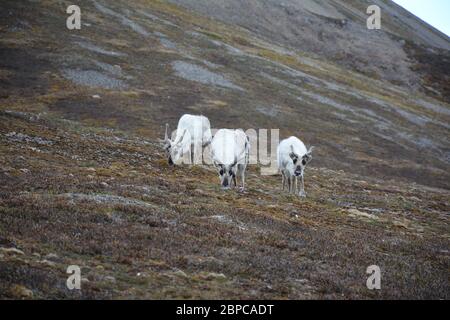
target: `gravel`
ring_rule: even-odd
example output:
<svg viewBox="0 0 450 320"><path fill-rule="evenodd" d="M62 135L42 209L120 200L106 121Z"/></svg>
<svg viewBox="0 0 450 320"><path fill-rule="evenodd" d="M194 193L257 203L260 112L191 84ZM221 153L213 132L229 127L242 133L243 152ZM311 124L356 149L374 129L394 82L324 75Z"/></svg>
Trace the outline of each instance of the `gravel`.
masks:
<svg viewBox="0 0 450 320"><path fill-rule="evenodd" d="M100 204L115 205L119 204L129 206L136 206L150 208L154 208L153 205L143 201L114 195L102 194L92 194L72 193L68 193L61 196L68 198L75 203L78 202L91 201Z"/></svg>
<svg viewBox="0 0 450 320"><path fill-rule="evenodd" d="M83 48L88 50L94 52L105 55L118 57L121 56L125 56L126 54L114 51L104 49L98 46L85 42L84 42L79 41L75 43L77 44Z"/></svg>
<svg viewBox="0 0 450 320"><path fill-rule="evenodd" d="M220 74L214 73L200 66L189 63L182 61L174 61L172 64L172 68L173 68L177 76L188 80L193 81L199 82L203 84L217 86L235 90L244 91L241 87L237 86Z"/></svg>
<svg viewBox="0 0 450 320"><path fill-rule="evenodd" d="M27 142L36 143L40 145L49 145L47 146L53 145L53 142L39 137L32 137L25 134L13 132L6 134L6 136L9 140L16 142Z"/></svg>
<svg viewBox="0 0 450 320"><path fill-rule="evenodd" d="M96 1L94 1L94 6L102 13L116 18L119 19L122 24L122 25L126 26L130 28L135 32L142 36L147 37L151 34L141 26L124 15L116 12L104 6Z"/></svg>
<svg viewBox="0 0 450 320"><path fill-rule="evenodd" d="M123 81L109 76L104 74L97 71L90 70L68 69L63 69L62 74L65 78L79 85L108 89L123 89L127 87L127 86Z"/></svg>

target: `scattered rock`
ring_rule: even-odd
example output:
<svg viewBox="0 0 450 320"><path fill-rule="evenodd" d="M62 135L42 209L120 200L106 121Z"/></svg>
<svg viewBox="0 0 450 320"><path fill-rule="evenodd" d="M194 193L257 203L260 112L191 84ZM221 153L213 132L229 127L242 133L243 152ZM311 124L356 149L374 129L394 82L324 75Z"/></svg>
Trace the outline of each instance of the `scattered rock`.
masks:
<svg viewBox="0 0 450 320"><path fill-rule="evenodd" d="M203 190L199 189L195 189L194 192L201 195L206 195L206 192Z"/></svg>
<svg viewBox="0 0 450 320"><path fill-rule="evenodd" d="M176 50L177 48L176 44L169 40L170 39L165 38L161 38L159 39L161 44L164 48L172 50Z"/></svg>
<svg viewBox="0 0 450 320"><path fill-rule="evenodd" d="M33 297L33 291L21 285L15 285L11 287L10 291L13 296L17 298L21 298L28 299Z"/></svg>
<svg viewBox="0 0 450 320"><path fill-rule="evenodd" d="M200 82L200 83L208 85L218 86L241 91L245 91L241 87L237 86L220 74L214 73L200 66L189 63L182 61L174 61L172 64L172 68L173 68L177 76L192 81Z"/></svg>
<svg viewBox="0 0 450 320"><path fill-rule="evenodd" d="M380 219L378 217L372 214L369 214L365 212L360 211L356 209L350 209L347 211L349 214L349 216L354 217L360 217L376 220Z"/></svg>
<svg viewBox="0 0 450 320"><path fill-rule="evenodd" d="M40 145L45 145L49 146L53 144L53 142L39 137L32 137L25 134L13 132L11 132L5 135L11 141L17 142L36 143Z"/></svg>
<svg viewBox="0 0 450 320"><path fill-rule="evenodd" d="M51 267L55 267L56 265L56 263L45 259L41 261L38 262L41 264Z"/></svg>
<svg viewBox="0 0 450 320"><path fill-rule="evenodd" d="M5 253L7 254L11 254L24 255L24 252L16 248L0 248L0 251Z"/></svg>
<svg viewBox="0 0 450 320"><path fill-rule="evenodd" d="M185 257L187 261L190 265L203 266L213 265L214 266L221 266L225 263L223 261L212 256L204 257L202 256L190 255Z"/></svg>
<svg viewBox="0 0 450 320"><path fill-rule="evenodd" d="M115 277L111 276L106 276L105 275L104 280L115 283L116 281Z"/></svg>
<svg viewBox="0 0 450 320"><path fill-rule="evenodd" d="M173 275L185 278L189 277L188 276L184 271L180 270L175 270L177 271L173 271L172 274Z"/></svg>
<svg viewBox="0 0 450 320"><path fill-rule="evenodd" d="M148 264L149 263L151 267L166 268L168 267L167 263L163 261L157 260L150 260L152 259L148 260Z"/></svg>
<svg viewBox="0 0 450 320"><path fill-rule="evenodd" d="M92 201L101 204L112 205L121 204L119 205L141 206L139 207L154 208L151 204L143 201L130 198L127 198L119 196L106 194L90 194L72 193L62 194L63 197L67 197L73 202L88 201ZM93 176L88 176L89 179L93 179Z"/></svg>
<svg viewBox="0 0 450 320"><path fill-rule="evenodd" d="M46 255L45 258L45 259L55 261L53 260L58 260L58 258L59 258L57 254L53 253L50 253Z"/></svg>
<svg viewBox="0 0 450 320"><path fill-rule="evenodd" d="M309 282L307 279L295 279L295 283L296 282L300 284L305 284Z"/></svg>
<svg viewBox="0 0 450 320"><path fill-rule="evenodd" d="M142 278L148 277L148 274L144 272L139 272L135 275L138 277L144 277Z"/></svg>
<svg viewBox="0 0 450 320"><path fill-rule="evenodd" d="M209 218L217 220L222 223L234 226L238 228L243 231L247 230L247 228L244 223L243 223L239 221L235 221L229 217L222 215L216 215L209 217Z"/></svg>
<svg viewBox="0 0 450 320"><path fill-rule="evenodd" d="M118 52L113 51L105 49L93 44L86 42L79 41L75 43L85 49L93 52L101 54L115 57L124 56L125 54Z"/></svg>
<svg viewBox="0 0 450 320"><path fill-rule="evenodd" d="M205 272L207 273L202 273L198 276L201 278L205 280L224 280L227 278L223 273Z"/></svg>
<svg viewBox="0 0 450 320"><path fill-rule="evenodd" d="M406 229L409 229L409 227L406 223L399 221L395 220L394 222L393 220L393 224L398 227Z"/></svg>

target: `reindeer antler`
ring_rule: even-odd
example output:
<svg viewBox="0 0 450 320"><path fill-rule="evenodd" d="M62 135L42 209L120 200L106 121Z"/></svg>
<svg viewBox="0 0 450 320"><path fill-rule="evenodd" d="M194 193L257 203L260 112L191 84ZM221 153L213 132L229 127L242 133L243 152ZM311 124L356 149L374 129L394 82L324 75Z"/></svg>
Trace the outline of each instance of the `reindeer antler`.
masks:
<svg viewBox="0 0 450 320"><path fill-rule="evenodd" d="M165 134L165 141L169 140L168 139L168 133L169 125L170 124L166 123Z"/></svg>

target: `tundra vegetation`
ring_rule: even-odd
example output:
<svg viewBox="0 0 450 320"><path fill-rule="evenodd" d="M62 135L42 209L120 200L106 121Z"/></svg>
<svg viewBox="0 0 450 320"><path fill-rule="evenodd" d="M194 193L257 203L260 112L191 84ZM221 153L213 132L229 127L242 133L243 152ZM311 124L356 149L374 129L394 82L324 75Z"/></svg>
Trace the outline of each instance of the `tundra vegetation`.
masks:
<svg viewBox="0 0 450 320"><path fill-rule="evenodd" d="M81 30L67 30L65 20L70 1L29 1L1 0L0 9L0 298L52 299L137 298L231 298L294 299L449 298L449 138L448 51L414 42L414 27L401 34L391 34L383 30L365 40L380 37L380 44L396 43L390 61L400 61L397 74L413 75L415 88L398 81L389 70L380 74L356 52L339 55L329 51L314 55L262 34L227 21L222 22L161 0L80 0ZM215 128L281 128L280 137L299 136L306 144L318 147L304 177L309 197L302 199L281 190L280 176L260 176L258 165L247 167L245 192L222 192L215 167L209 166L170 166L159 141L164 135L166 122L175 126L181 115L188 113L206 115ZM348 40L334 18L321 16L319 11L304 21L305 32L322 27L324 41L331 41L333 29L348 44L359 34ZM367 290L367 268L371 264L380 266L382 274L381 290ZM69 290L66 286L68 265L81 267L81 290ZM345 28L366 28L349 14ZM277 12L297 12L277 6ZM385 18L384 27L396 20ZM345 1L347 8L357 1Z"/></svg>

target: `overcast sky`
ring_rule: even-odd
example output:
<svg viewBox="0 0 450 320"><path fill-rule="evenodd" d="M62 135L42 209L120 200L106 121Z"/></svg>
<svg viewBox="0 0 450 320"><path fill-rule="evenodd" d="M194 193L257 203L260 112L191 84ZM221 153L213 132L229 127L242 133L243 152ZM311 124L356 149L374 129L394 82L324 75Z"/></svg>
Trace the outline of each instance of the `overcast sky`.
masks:
<svg viewBox="0 0 450 320"><path fill-rule="evenodd" d="M394 0L395 2L423 20L425 21L450 37L450 0Z"/></svg>

